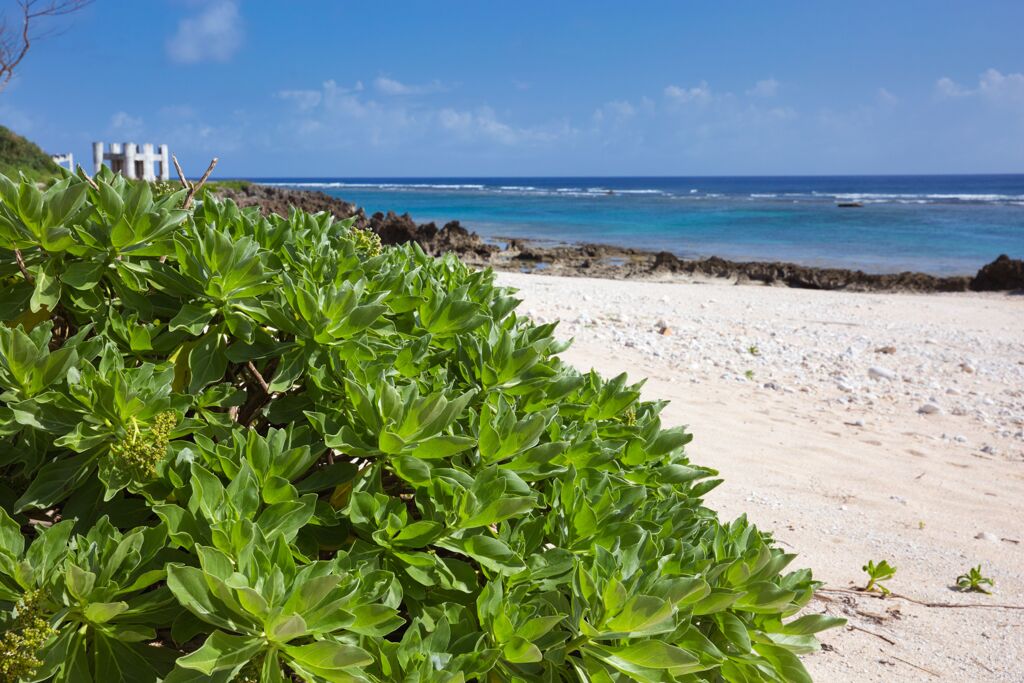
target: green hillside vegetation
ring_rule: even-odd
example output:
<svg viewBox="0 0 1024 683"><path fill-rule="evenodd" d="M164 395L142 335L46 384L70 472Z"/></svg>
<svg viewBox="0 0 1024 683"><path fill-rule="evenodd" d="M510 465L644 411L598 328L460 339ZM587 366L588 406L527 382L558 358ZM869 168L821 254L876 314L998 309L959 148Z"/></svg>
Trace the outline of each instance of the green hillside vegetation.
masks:
<svg viewBox="0 0 1024 683"><path fill-rule="evenodd" d="M0 173L12 178L18 178L19 172L36 181L42 181L51 179L56 176L59 167L51 160L50 156L34 143L5 127L0 124Z"/></svg>
<svg viewBox="0 0 1024 683"><path fill-rule="evenodd" d="M453 256L431 259L415 244L383 249L375 235L324 214L271 215L210 199L183 210L184 190L154 196L150 183L132 183L104 169L91 181L69 175L46 191L0 178L0 681L176 683L203 681L583 683L669 682L804 683L810 680L798 656L818 649L815 633L843 622L820 613L797 616L818 586L807 569L786 570L795 558L745 519L723 522L702 500L722 480L687 458L688 432L660 424L661 403L640 400L640 384L576 370L560 360L554 324L537 325L518 313L514 291L496 286L492 272L471 270Z"/></svg>

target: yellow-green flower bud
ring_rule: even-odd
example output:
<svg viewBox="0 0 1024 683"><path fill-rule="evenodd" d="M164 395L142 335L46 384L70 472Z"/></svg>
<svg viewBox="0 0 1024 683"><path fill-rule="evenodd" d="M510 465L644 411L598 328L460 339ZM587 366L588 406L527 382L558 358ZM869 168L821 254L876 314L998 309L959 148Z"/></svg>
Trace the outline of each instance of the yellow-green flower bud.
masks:
<svg viewBox="0 0 1024 683"><path fill-rule="evenodd" d="M31 677L42 664L38 653L57 632L42 615L39 604L43 598L40 591L26 592L15 609L16 615L6 631L0 634L0 683L15 683L20 680Z"/></svg>
<svg viewBox="0 0 1024 683"><path fill-rule="evenodd" d="M172 411L166 411L157 415L152 425L145 431L140 430L138 425L134 420L126 438L111 445L110 454L114 461L114 465L136 481L147 481L156 475L156 466L164 457L171 433L177 422L176 414Z"/></svg>

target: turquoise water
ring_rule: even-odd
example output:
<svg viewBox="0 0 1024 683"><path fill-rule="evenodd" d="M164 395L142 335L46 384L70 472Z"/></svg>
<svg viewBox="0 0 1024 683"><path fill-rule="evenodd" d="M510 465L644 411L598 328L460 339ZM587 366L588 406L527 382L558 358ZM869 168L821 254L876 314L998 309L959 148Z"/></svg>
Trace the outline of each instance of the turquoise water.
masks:
<svg viewBox="0 0 1024 683"><path fill-rule="evenodd" d="M490 239L525 237L558 243L597 242L653 250L667 250L683 257L719 256L739 260L787 260L807 265L858 268L870 272L920 271L943 275L972 273L1001 253L1024 259L1024 175L922 176L643 178L547 178L257 179L270 184L318 189L365 207L367 212L384 211L409 212L417 222L459 220L466 227ZM839 208L844 201L863 204L857 208Z"/></svg>

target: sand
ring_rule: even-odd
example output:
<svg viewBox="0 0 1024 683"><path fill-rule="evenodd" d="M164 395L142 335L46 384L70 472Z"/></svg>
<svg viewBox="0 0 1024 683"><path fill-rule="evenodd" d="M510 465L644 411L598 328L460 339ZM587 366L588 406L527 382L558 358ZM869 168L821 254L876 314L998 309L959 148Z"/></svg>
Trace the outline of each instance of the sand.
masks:
<svg viewBox="0 0 1024 683"><path fill-rule="evenodd" d="M521 310L542 323L560 318L559 334L576 342L562 357L582 370L594 368L607 375L625 371L636 380L647 377L644 398L671 400L662 417L667 425L687 424L696 438L687 448L692 461L719 469L726 482L707 497L707 504L728 519L744 513L799 557L794 566L807 566L830 588L853 588L865 584L861 567L869 559L888 561L899 569L888 585L894 592L927 602L1024 605L1024 296L964 294L863 294L696 282L618 281L501 273L498 282L520 289ZM850 626L823 633L824 651L804 658L816 681L1024 681L1024 610L928 608L908 601L849 594L822 594L808 608L848 617ZM954 592L955 577L978 563L996 583L993 596Z"/></svg>

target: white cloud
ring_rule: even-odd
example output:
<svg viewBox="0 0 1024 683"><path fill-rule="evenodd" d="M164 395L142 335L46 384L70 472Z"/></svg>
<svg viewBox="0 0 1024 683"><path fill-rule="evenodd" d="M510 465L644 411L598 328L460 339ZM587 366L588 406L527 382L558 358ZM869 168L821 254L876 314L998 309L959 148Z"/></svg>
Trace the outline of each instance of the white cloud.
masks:
<svg viewBox="0 0 1024 683"><path fill-rule="evenodd" d="M940 95L951 98L956 97L963 97L971 94L971 91L965 89L948 77L941 77L936 83L936 89Z"/></svg>
<svg viewBox="0 0 1024 683"><path fill-rule="evenodd" d="M111 118L109 125L109 130L111 134L129 138L136 137L142 134L143 130L143 118L133 116L123 111L117 111Z"/></svg>
<svg viewBox="0 0 1024 683"><path fill-rule="evenodd" d="M192 64L209 61L225 62L230 59L241 46L243 41L243 28L237 0L214 0L207 3L199 14L184 18L179 22L176 33L166 41L166 49L168 56L177 63Z"/></svg>
<svg viewBox="0 0 1024 683"><path fill-rule="evenodd" d="M433 106L406 96L445 91L445 86L438 81L423 85L409 85L387 77L373 79L369 90L360 81L351 87L342 86L333 80L325 81L319 89L296 88L277 91L274 97L290 102L296 115L281 128L300 137L306 145L325 144L333 147L359 145L358 141L377 147L397 148L417 140L430 140L434 142L489 143L503 147L550 142L574 131L568 124L555 122L540 126L519 126L505 121L489 106L467 107ZM623 102L617 104L619 113L624 113L632 106ZM347 130L346 136L340 137L333 132L341 129Z"/></svg>
<svg viewBox="0 0 1024 683"><path fill-rule="evenodd" d="M321 90L281 90L275 94L280 99L294 102L299 109L304 111L316 107L322 100L323 96Z"/></svg>
<svg viewBox="0 0 1024 683"><path fill-rule="evenodd" d="M936 89L941 96L949 98L980 96L996 102L1024 102L1024 73L1012 73L1004 74L996 69L991 68L980 74L978 83L975 88L964 87L947 77L940 78L936 83Z"/></svg>
<svg viewBox="0 0 1024 683"><path fill-rule="evenodd" d="M191 119L196 116L196 112L194 108L188 105L167 105L162 107L157 111L161 117L174 120Z"/></svg>
<svg viewBox="0 0 1024 683"><path fill-rule="evenodd" d="M879 102L885 105L894 105L899 103L899 98L884 87L878 89L877 95Z"/></svg>
<svg viewBox="0 0 1024 683"><path fill-rule="evenodd" d="M777 94L780 84L775 78L761 79L750 89L746 91L748 95L759 97L773 97Z"/></svg>
<svg viewBox="0 0 1024 683"><path fill-rule="evenodd" d="M707 82L703 81L698 85L691 88L687 88L674 85L667 86L663 91L665 96L670 100L677 103L692 103L705 104L711 101L712 94Z"/></svg>
<svg viewBox="0 0 1024 683"><path fill-rule="evenodd" d="M981 94L995 100L1003 100L1024 101L1024 73L1017 73L1003 74L994 68L990 68L981 75L978 89Z"/></svg>
<svg viewBox="0 0 1024 683"><path fill-rule="evenodd" d="M447 89L437 80L427 84L413 85L405 84L397 80L387 77L377 77L374 82L374 86L376 90L385 95L397 96L402 95L420 95L436 93L445 91Z"/></svg>
<svg viewBox="0 0 1024 683"><path fill-rule="evenodd" d="M492 140L504 145L511 145L537 138L537 134L527 129L514 127L499 120L492 108L484 106L472 111L461 111L450 108L441 109L438 113L438 120L443 128L454 133L458 136L465 139L473 139L482 138Z"/></svg>
<svg viewBox="0 0 1024 683"><path fill-rule="evenodd" d="M606 103L597 109L593 114L593 118L596 123L600 123L606 120L621 122L633 117L637 112L636 107L629 102L624 100L614 100Z"/></svg>

